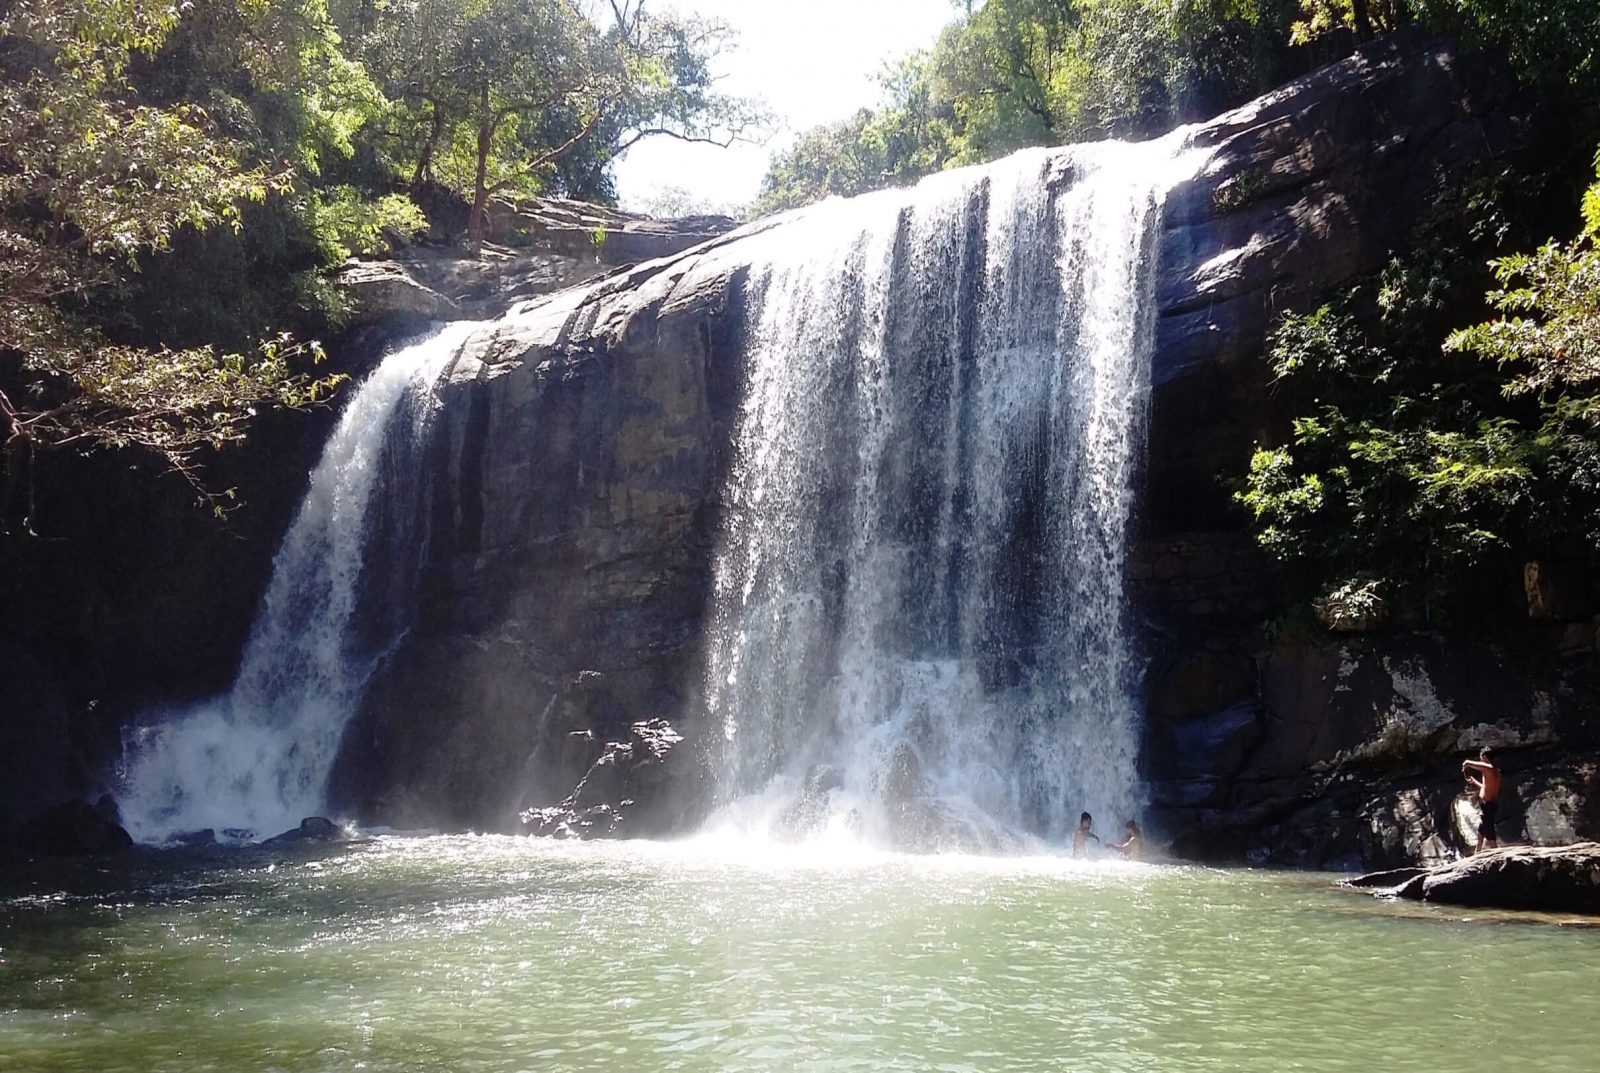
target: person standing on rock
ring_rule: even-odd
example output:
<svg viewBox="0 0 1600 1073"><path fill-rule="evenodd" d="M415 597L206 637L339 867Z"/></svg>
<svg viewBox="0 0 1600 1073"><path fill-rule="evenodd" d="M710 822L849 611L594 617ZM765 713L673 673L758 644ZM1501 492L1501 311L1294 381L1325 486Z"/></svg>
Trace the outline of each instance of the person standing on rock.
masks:
<svg viewBox="0 0 1600 1073"><path fill-rule="evenodd" d="M1078 827L1074 833L1072 853L1073 859L1082 859L1086 857L1087 841L1092 838L1098 843L1102 841L1092 831L1092 815L1088 812L1082 812Z"/></svg>
<svg viewBox="0 0 1600 1073"><path fill-rule="evenodd" d="M1474 854L1481 852L1485 847L1498 848L1496 824L1501 785L1501 771L1494 765L1492 749L1485 747L1480 752L1478 760L1467 760L1462 763L1462 775L1479 797L1481 806L1481 816Z"/></svg>

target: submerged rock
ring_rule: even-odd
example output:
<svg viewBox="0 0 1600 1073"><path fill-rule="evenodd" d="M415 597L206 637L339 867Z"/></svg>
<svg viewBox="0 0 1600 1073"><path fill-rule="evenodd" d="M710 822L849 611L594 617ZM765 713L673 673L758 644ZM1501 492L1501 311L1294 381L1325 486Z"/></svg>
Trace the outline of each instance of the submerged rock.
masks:
<svg viewBox="0 0 1600 1073"><path fill-rule="evenodd" d="M1591 842L1559 847L1510 847L1487 851L1456 862L1429 869L1407 869L1365 876L1346 882L1351 887L1372 888L1377 895L1470 907L1600 914L1600 843Z"/></svg>
<svg viewBox="0 0 1600 1073"><path fill-rule="evenodd" d="M341 842L351 840L350 832L327 817L314 817L304 818L298 827L266 840L263 845L277 845L308 842L317 843Z"/></svg>

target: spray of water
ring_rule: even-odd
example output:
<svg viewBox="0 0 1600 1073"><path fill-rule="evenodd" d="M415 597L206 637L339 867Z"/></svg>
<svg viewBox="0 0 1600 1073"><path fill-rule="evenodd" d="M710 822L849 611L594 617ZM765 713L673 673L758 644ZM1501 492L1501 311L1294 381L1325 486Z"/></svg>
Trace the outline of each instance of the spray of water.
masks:
<svg viewBox="0 0 1600 1073"><path fill-rule="evenodd" d="M322 810L325 786L345 725L356 709L375 664L403 630L424 541L422 452L434 408L432 385L475 324L463 321L391 353L352 394L280 549L231 692L129 734L120 801L128 829L140 841L157 841L174 833L206 827L272 834Z"/></svg>
<svg viewBox="0 0 1600 1073"><path fill-rule="evenodd" d="M705 696L711 725L721 729L720 806L709 827L790 838L839 839L922 849L1003 849L1062 838L1084 808L1116 821L1136 814L1142 798L1135 770L1139 730L1123 592L1125 545L1147 390L1153 315L1153 246L1166 189L1197 165L1177 135L1160 143L1082 145L1068 154L1028 151L994 165L941 175L914 188L818 206L803 221L764 233L750 282L748 385L737 427L706 657Z"/></svg>

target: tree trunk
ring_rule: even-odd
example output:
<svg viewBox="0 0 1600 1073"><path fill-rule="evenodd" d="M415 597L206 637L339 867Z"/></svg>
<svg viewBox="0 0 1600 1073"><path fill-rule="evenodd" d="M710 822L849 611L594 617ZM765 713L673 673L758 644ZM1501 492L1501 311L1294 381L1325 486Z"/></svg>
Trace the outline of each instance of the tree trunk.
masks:
<svg viewBox="0 0 1600 1073"><path fill-rule="evenodd" d="M432 163L437 145L442 136L444 127L444 116L437 102L430 102L431 116L430 132L421 149L410 185L411 194L420 194L425 184L431 176Z"/></svg>
<svg viewBox="0 0 1600 1073"><path fill-rule="evenodd" d="M497 123L489 109L489 95L486 87L481 94L481 108L476 141L476 160L473 202L468 228L469 239L475 251L480 251L488 229L487 188L487 164Z"/></svg>
<svg viewBox="0 0 1600 1073"><path fill-rule="evenodd" d="M1352 10L1357 41L1364 42L1373 38L1373 25L1368 8L1368 0L1352 0Z"/></svg>
<svg viewBox="0 0 1600 1073"><path fill-rule="evenodd" d="M31 445L24 437L16 435L13 428L7 428L8 436L0 450L0 534L12 532L13 515L17 523L15 532L32 533Z"/></svg>

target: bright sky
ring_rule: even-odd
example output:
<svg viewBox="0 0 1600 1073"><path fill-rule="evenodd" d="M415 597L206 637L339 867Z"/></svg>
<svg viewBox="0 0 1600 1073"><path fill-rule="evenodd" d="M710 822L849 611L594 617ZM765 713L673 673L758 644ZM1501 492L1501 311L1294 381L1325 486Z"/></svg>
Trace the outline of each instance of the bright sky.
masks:
<svg viewBox="0 0 1600 1073"><path fill-rule="evenodd" d="M790 145L798 134L818 124L843 118L861 107L875 105L881 96L876 78L884 63L919 48L930 48L957 10L951 0L655 0L650 8L719 17L738 31L737 45L719 62L720 88L733 95L761 98L777 118L777 130L766 146L737 143L729 148L685 143L659 136L639 142L614 167L619 199L624 207L645 207L662 188L680 188L714 207L743 205L754 199L772 153Z"/></svg>

